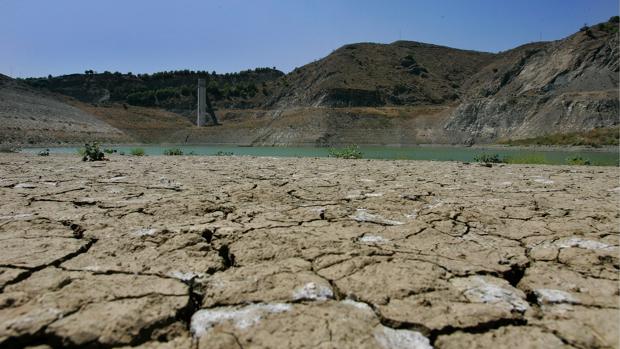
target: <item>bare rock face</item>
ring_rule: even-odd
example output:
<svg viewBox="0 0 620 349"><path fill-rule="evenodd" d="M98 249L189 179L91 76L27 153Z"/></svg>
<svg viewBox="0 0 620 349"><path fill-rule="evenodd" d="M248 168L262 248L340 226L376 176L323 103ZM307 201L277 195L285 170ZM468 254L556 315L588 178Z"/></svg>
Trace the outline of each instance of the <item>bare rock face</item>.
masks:
<svg viewBox="0 0 620 349"><path fill-rule="evenodd" d="M618 347L619 251L617 168L505 165L490 168L459 163L437 162L231 157L157 157L139 158L115 156L103 163L84 163L71 156L52 155L48 157L4 154L0 158L0 347L200 348L454 348L458 347L609 348Z"/></svg>
<svg viewBox="0 0 620 349"><path fill-rule="evenodd" d="M565 39L553 42L529 44L499 54L493 62L483 68L463 86L468 92L466 98L455 110L444 126L447 131L462 140L473 142L492 142L500 138L523 138L540 136L545 134L587 130L597 127L606 127L618 124L617 116L620 110L618 98L619 45L618 34L593 27L589 33L580 32Z"/></svg>

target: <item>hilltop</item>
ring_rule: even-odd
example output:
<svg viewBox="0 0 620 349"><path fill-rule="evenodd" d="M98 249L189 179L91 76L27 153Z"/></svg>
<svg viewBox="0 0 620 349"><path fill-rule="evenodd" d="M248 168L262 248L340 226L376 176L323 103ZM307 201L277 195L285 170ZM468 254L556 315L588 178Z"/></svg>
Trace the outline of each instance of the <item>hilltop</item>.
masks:
<svg viewBox="0 0 620 349"><path fill-rule="evenodd" d="M618 17L612 17L610 21L582 29L569 37L556 41L531 43L500 53L476 52L411 41L399 41L388 44L364 43L345 45L324 58L285 74L273 68L260 68L233 74L186 70L146 74L96 73L92 71L65 76L27 79L21 81L34 89L73 97L75 106L119 128L138 142L224 143L254 145L272 145L395 144L440 143L468 144L504 142L559 133L573 133L618 126L618 85L619 60ZM209 95L224 126L198 129L193 127L196 101L196 82L198 78L207 78ZM166 120L165 128L159 123L163 116Z"/></svg>
<svg viewBox="0 0 620 349"><path fill-rule="evenodd" d="M398 41L391 44L360 43L343 46L324 58L295 70L282 79L267 105L284 106L301 106L352 107L371 106L432 105L451 103L459 99L464 92L461 88L467 78L492 61L494 54L462 50L410 41Z"/></svg>
<svg viewBox="0 0 620 349"><path fill-rule="evenodd" d="M91 70L86 71L82 74L74 74L54 77L25 79L24 82L35 88L43 89L70 96L82 102L95 104L124 103L131 105L145 107L156 107L183 114L188 114L194 110L196 102L196 83L198 79L206 79L208 92L215 105L222 108L230 108L254 106L258 106L267 92L266 83L275 80L285 74L280 71L270 68L259 68L235 73L218 74L214 72L185 70L158 72L151 74L140 74L113 72L98 73Z"/></svg>

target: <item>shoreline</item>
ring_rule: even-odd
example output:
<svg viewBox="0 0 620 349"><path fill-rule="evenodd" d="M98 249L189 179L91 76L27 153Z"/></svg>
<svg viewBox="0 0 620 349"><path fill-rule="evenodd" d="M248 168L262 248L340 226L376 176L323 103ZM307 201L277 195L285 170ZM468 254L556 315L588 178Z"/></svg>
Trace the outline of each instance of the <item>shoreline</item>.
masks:
<svg viewBox="0 0 620 349"><path fill-rule="evenodd" d="M356 144L361 148L379 148L384 147L388 149L427 148L448 148L471 149L494 150L511 150L548 151L562 151L573 152L586 151L591 152L620 153L620 146L612 145L605 145L600 147L582 146L539 145L520 146L513 146L501 144L476 144L472 145L450 144L362 144L364 145ZM346 147L347 144L322 147L314 146L310 144L280 145L247 145L235 143L99 143L101 147L203 147L219 147L260 148L310 148L325 149ZM73 143L71 144L50 144L15 146L18 149L61 148L67 148L80 147L84 145L83 143ZM7 147L12 147L12 145L7 145Z"/></svg>

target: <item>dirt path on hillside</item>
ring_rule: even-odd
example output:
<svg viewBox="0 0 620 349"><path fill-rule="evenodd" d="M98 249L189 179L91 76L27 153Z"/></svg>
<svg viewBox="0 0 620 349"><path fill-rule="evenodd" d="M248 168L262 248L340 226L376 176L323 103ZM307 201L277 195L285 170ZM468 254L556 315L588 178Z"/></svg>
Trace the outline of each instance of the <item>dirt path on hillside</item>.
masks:
<svg viewBox="0 0 620 349"><path fill-rule="evenodd" d="M0 347L23 347L28 345L166 348L431 348L481 347L486 348L555 348L618 347L619 299L619 185L617 168L551 166L503 165L488 168L473 164L442 162L233 157L113 157L107 162L83 163L76 156L0 154Z"/></svg>

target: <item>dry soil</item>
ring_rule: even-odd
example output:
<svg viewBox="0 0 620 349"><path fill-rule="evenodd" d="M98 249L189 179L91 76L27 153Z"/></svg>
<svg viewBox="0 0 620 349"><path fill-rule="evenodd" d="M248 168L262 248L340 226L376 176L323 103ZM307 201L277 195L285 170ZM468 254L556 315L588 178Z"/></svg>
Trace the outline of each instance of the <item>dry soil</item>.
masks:
<svg viewBox="0 0 620 349"><path fill-rule="evenodd" d="M452 162L226 157L114 157L104 162L81 162L77 156L0 154L0 347L110 347L137 346L144 348L488 348L618 348L619 210L620 186L617 168L509 165L488 167Z"/></svg>

